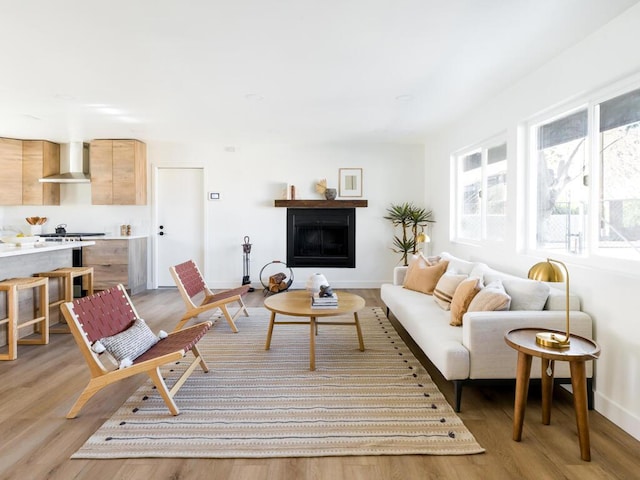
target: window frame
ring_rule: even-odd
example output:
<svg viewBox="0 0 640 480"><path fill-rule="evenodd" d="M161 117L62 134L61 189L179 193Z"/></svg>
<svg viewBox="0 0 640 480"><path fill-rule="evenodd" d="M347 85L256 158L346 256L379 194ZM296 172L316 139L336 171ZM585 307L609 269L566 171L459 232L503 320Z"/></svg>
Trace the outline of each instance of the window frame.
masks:
<svg viewBox="0 0 640 480"><path fill-rule="evenodd" d="M508 210L505 205L505 226L501 240L488 236L487 221L488 200L486 196L488 189L489 168L488 155L489 150L504 145L506 150L505 163L506 176L504 184L507 192L507 204L509 196L509 157L510 149L506 131L480 142L454 152L451 156L451 192L452 216L450 237L452 242L456 243L476 245L499 244L505 244L508 235L507 224ZM462 182L462 164L465 158L476 153L481 153L480 172L480 203L479 207L480 229L478 239L462 235L461 223L464 204L464 194Z"/></svg>
<svg viewBox="0 0 640 480"><path fill-rule="evenodd" d="M546 257L550 255L561 260L601 268L605 270L637 274L637 264L640 260L640 255L623 257L609 255L600 245L600 223L601 177L600 173L602 161L601 155L600 104L621 95L640 89L640 74L631 78L586 94L531 118L521 124L526 132L526 141L525 152L518 164L525 174L526 181L520 197L525 206L524 253ZM588 209L585 230L585 247L580 254L537 247L536 237L537 205L537 135L532 132L538 127L576 112L583 108L587 108L588 126L585 149L588 166L587 172L589 176ZM517 232L518 237L523 232Z"/></svg>
<svg viewBox="0 0 640 480"><path fill-rule="evenodd" d="M528 181L525 189L527 210L526 219L527 226L526 231L525 245L528 252L544 256L565 256L569 258L586 257L591 246L592 224L592 214L593 188L589 189L588 195L589 201L589 210L586 220L585 233L590 237L585 239L586 246L580 254L573 254L569 252L542 248L538 247L537 242L538 194L538 160L539 151L537 130L542 126L570 116L582 110L587 110L587 134L585 142L585 155L587 155L588 173L593 179L592 144L590 134L593 123L591 105L583 101L573 103L562 108L555 109L551 112L535 117L527 123L526 131L528 140L527 149L523 170Z"/></svg>

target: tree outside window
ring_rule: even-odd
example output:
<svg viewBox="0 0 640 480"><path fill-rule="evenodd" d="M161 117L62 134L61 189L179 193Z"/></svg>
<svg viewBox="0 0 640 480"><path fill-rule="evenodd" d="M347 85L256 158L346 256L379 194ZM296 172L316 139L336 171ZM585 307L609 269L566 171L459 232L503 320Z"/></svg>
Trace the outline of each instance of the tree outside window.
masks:
<svg viewBox="0 0 640 480"><path fill-rule="evenodd" d="M640 259L640 88L532 127L536 149L534 153L537 183L536 194L535 246L540 249L577 254L586 254L597 251L601 255ZM595 131L589 131L589 117L594 119ZM598 205L592 204L597 199Z"/></svg>
<svg viewBox="0 0 640 480"><path fill-rule="evenodd" d="M579 111L537 127L537 201L536 248L577 253L582 253L585 247L589 192L586 186L588 179L587 151L586 147L587 133L587 109Z"/></svg>

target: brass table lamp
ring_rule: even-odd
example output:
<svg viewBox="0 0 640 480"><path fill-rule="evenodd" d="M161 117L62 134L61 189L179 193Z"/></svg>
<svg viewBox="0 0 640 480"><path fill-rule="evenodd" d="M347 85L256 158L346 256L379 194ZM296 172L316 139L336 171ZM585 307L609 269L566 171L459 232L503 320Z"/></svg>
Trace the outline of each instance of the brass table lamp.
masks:
<svg viewBox="0 0 640 480"><path fill-rule="evenodd" d="M528 273L528 278L541 281L550 282L559 282L563 281L563 274L558 265L562 266L564 270L564 280L566 288L566 334L562 335L552 332L540 332L536 334L536 343L542 346L561 349L570 347L570 316L569 311L570 307L569 302L569 273L565 263L548 258L546 261L538 263L531 267Z"/></svg>
<svg viewBox="0 0 640 480"><path fill-rule="evenodd" d="M429 244L431 241L430 237L424 231L422 231L417 234L415 241L417 247L419 245ZM427 255L429 254L427 251Z"/></svg>

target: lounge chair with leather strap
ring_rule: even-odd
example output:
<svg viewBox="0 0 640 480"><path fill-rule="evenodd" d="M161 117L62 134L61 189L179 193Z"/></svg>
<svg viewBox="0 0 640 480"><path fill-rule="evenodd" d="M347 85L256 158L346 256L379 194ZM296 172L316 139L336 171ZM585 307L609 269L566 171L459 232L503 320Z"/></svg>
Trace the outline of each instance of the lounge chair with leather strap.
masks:
<svg viewBox="0 0 640 480"><path fill-rule="evenodd" d="M170 272L186 306L186 311L174 330L179 330L192 318L196 317L202 313L214 310L219 308L222 312L232 331L237 334L238 329L235 323L236 319L242 314L248 317L248 312L241 297L249 291L250 285L246 285L214 293L206 284L200 271L194 261L190 260L180 264L170 267ZM228 308L228 304L237 303L238 309L232 314Z"/></svg>

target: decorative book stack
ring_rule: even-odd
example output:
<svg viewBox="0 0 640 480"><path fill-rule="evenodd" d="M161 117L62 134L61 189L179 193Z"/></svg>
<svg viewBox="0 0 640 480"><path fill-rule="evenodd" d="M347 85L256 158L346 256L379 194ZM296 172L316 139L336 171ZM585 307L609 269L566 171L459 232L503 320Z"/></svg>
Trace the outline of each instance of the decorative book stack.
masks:
<svg viewBox="0 0 640 480"><path fill-rule="evenodd" d="M338 308L338 299L337 295L334 291L331 295L327 296L320 296L320 293L314 293L311 299L311 307L314 309L334 309Z"/></svg>

